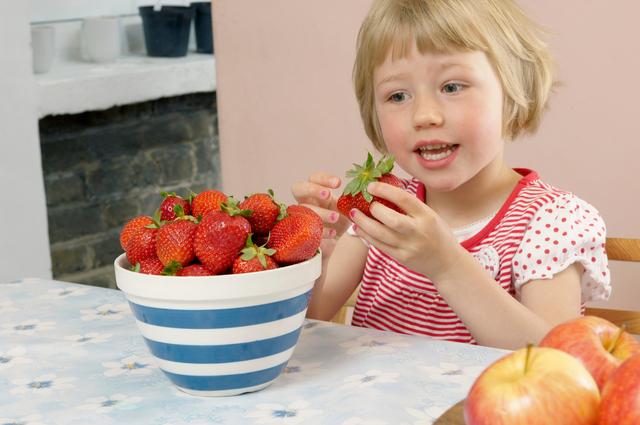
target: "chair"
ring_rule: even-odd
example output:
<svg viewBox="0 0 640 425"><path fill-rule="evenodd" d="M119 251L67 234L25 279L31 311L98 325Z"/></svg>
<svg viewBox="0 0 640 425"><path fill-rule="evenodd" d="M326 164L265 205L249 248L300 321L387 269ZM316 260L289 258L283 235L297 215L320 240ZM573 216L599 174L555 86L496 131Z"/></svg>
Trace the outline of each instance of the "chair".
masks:
<svg viewBox="0 0 640 425"><path fill-rule="evenodd" d="M586 308L585 314L601 317L619 326L625 325L627 332L638 335L640 334L640 311L631 311L601 308ZM612 238L607 238L606 243L606 249L609 260L614 261L640 262L640 239Z"/></svg>
<svg viewBox="0 0 640 425"><path fill-rule="evenodd" d="M640 311L631 311L601 308L586 308L585 314L601 317L619 326L625 325L627 332L634 334L640 334ZM606 249L608 257L610 261L623 261L640 262L640 239L611 238L607 238L606 243ZM352 314L357 296L358 290L356 290L331 321L340 324L350 324Z"/></svg>

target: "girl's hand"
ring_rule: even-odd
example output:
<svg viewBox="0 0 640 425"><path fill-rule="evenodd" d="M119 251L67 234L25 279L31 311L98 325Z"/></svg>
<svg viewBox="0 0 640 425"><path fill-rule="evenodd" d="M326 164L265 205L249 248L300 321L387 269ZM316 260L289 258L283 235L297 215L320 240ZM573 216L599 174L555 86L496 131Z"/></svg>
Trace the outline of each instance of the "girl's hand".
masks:
<svg viewBox="0 0 640 425"><path fill-rule="evenodd" d="M341 184L340 178L323 172L316 172L310 176L307 181L299 182L295 183L292 187L292 193L297 202L314 210L322 219L324 224L323 239L321 246L325 259L329 257L334 246L336 239L344 233L350 224L349 220L344 217L336 209L337 197L333 195L332 190L338 188Z"/></svg>
<svg viewBox="0 0 640 425"><path fill-rule="evenodd" d="M383 183L371 183L368 187L369 193L392 202L405 211L406 215L397 212L378 202L373 202L370 207L370 211L375 220L368 217L358 210L352 210L352 219L357 226L356 233L377 248L390 255L407 267L428 277L433 281L439 281L441 276L445 276L466 253L455 238L447 224L430 208L414 196L402 189Z"/></svg>

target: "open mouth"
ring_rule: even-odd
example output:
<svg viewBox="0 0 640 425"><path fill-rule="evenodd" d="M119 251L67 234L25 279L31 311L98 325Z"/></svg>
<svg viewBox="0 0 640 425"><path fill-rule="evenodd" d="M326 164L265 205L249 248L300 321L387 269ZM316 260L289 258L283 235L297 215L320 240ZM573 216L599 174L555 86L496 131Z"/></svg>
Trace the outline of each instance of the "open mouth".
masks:
<svg viewBox="0 0 640 425"><path fill-rule="evenodd" d="M459 146L458 144L434 144L430 145L423 146L415 151L424 159L430 161L436 161L444 159L450 156Z"/></svg>

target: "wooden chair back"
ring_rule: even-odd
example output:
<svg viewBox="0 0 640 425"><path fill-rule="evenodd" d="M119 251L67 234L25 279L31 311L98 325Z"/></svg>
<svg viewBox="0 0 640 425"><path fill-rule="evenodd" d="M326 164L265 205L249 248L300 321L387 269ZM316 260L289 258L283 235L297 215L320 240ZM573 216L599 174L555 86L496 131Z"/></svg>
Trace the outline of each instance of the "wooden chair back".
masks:
<svg viewBox="0 0 640 425"><path fill-rule="evenodd" d="M619 326L624 325L628 333L640 335L640 311L632 311L602 308L586 308L586 314L601 317ZM607 238L606 243L606 250L609 261L640 262L640 239L616 238Z"/></svg>
<svg viewBox="0 0 640 425"><path fill-rule="evenodd" d="M633 311L602 308L597 308L586 308L586 314L601 317L619 326L624 325L627 331L632 334L640 335L640 311ZM640 262L640 239L616 238L607 238L606 243L606 249L609 260L613 261ZM340 324L350 324L358 292L357 288L347 302L341 308L331 321Z"/></svg>

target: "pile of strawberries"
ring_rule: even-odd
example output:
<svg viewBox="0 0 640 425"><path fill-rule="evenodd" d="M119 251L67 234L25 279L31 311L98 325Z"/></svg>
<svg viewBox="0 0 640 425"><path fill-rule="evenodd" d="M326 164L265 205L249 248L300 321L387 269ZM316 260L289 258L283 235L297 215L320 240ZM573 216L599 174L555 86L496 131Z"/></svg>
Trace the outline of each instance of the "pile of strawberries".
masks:
<svg viewBox="0 0 640 425"><path fill-rule="evenodd" d="M240 202L218 190L206 190L198 194L193 193L187 200L173 193L161 192L164 198L154 216L138 216L127 222L121 231L120 242L134 271L154 275L200 276L263 271L308 260L317 253L322 238L323 224L319 215L309 208L299 205L285 205L275 201L273 192L252 194Z"/></svg>

